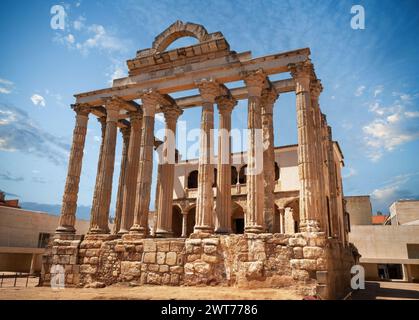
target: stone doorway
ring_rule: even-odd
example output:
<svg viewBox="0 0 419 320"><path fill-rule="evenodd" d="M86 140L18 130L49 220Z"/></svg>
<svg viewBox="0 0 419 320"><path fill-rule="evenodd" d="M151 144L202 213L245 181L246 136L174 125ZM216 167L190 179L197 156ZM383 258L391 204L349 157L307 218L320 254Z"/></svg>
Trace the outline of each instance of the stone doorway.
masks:
<svg viewBox="0 0 419 320"><path fill-rule="evenodd" d="M173 237L181 237L182 231L182 216L181 209L177 206L173 206L172 213L172 227Z"/></svg>

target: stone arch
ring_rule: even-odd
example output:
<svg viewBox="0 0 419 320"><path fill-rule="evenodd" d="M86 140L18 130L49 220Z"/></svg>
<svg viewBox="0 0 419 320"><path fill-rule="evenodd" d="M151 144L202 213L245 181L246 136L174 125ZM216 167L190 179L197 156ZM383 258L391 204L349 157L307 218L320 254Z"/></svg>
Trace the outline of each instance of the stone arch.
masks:
<svg viewBox="0 0 419 320"><path fill-rule="evenodd" d="M162 52L166 50L168 46L178 39L184 37L191 37L196 38L200 42L206 41L208 38L208 33L206 29L201 25L193 23L187 22L185 23L179 20L178 20L157 36L152 44L152 48L157 52Z"/></svg>
<svg viewBox="0 0 419 320"><path fill-rule="evenodd" d="M239 171L239 183L242 184L246 184L247 180L247 175L246 171L247 167L247 164L246 164L242 166Z"/></svg>
<svg viewBox="0 0 419 320"><path fill-rule="evenodd" d="M196 221L195 217L196 215L196 205L194 204L189 207L187 213L188 211L187 216L188 214L187 221L186 235L188 238L190 234L194 232L194 228Z"/></svg>
<svg viewBox="0 0 419 320"><path fill-rule="evenodd" d="M280 168L277 162L275 160L275 176L274 180L277 181L279 180L280 176Z"/></svg>
<svg viewBox="0 0 419 320"><path fill-rule="evenodd" d="M198 187L198 170L192 170L188 175L187 184L187 188L189 189L193 189Z"/></svg>
<svg viewBox="0 0 419 320"><path fill-rule="evenodd" d="M238 172L236 167L235 166L231 166L231 185L235 186L238 181Z"/></svg>
<svg viewBox="0 0 419 320"><path fill-rule="evenodd" d="M238 234L244 233L244 211L243 207L239 204L235 202L232 203L231 225L232 232Z"/></svg>
<svg viewBox="0 0 419 320"><path fill-rule="evenodd" d="M173 205L172 210L172 227L173 237L177 237L175 238L181 237L182 231L182 211L179 205Z"/></svg>

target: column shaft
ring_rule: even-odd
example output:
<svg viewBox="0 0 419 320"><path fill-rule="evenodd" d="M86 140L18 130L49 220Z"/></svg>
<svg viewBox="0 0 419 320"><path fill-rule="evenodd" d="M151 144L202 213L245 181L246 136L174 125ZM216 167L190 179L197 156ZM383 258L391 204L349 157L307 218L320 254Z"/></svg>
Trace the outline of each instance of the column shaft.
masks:
<svg viewBox="0 0 419 320"><path fill-rule="evenodd" d="M122 215L123 206L124 190L126 175L127 159L127 155L129 147L130 133L130 127L125 127L120 130L122 134L123 140L122 156L121 160L120 173L118 187L117 199L115 213L115 218L114 222L113 233L116 234L120 230Z"/></svg>
<svg viewBox="0 0 419 320"><path fill-rule="evenodd" d="M153 92L142 96L143 104L143 125L141 139L141 148L139 160L139 168L137 180L137 189L136 194L134 222L130 230L130 233L139 235L145 237L149 234L148 225L148 220L150 200L150 195L152 179L153 161L154 131L155 113L158 103L153 97Z"/></svg>
<svg viewBox="0 0 419 320"><path fill-rule="evenodd" d="M73 140L71 148L66 181L63 197L59 225L56 230L57 233L75 233L75 223L80 176L82 167L83 152L84 148L87 129L88 117L89 109L77 105L73 107L76 113L76 121L73 133Z"/></svg>
<svg viewBox="0 0 419 320"><path fill-rule="evenodd" d="M188 237L187 236L187 220L188 216L187 213L182 213L182 233L181 237L184 238Z"/></svg>
<svg viewBox="0 0 419 320"><path fill-rule="evenodd" d="M217 189L216 198L216 212L215 231L218 233L231 233L231 216L232 212L231 197L231 139L230 135L231 127L231 113L234 107L238 102L229 96L218 97L216 101L218 105L219 113L218 149Z"/></svg>
<svg viewBox="0 0 419 320"><path fill-rule="evenodd" d="M311 110L311 102L309 86L312 68L311 64L307 62L290 66L290 70L296 83L296 98L297 116L298 138L298 161L300 184L300 196L299 200L300 212L300 231L319 231L319 192L319 185L318 176L315 169L316 155L314 144L315 144L315 134L313 120Z"/></svg>
<svg viewBox="0 0 419 320"><path fill-rule="evenodd" d="M142 111L129 112L131 124L130 129L130 140L128 150L126 169L126 174L124 180L124 187L122 211L121 222L120 228L118 232L120 234L128 233L133 223L136 197L136 187L138 171L140 151L142 119Z"/></svg>
<svg viewBox="0 0 419 320"><path fill-rule="evenodd" d="M100 167L99 176L96 182L95 191L96 198L92 206L89 234L105 234L109 233L109 222L108 224L112 189L112 181L114 169L115 153L117 130L117 125L119 110L118 103L110 99L106 104L107 117L106 120L106 129Z"/></svg>
<svg viewBox="0 0 419 320"><path fill-rule="evenodd" d="M274 229L273 223L275 210L274 205L275 170L274 140L273 115L273 107L278 95L273 87L263 90L262 95L261 107L262 117L263 143L264 147L263 156L264 189L264 214L263 214L265 225L265 231L270 232Z"/></svg>
<svg viewBox="0 0 419 320"><path fill-rule="evenodd" d="M247 162L247 210L245 216L245 233L259 233L264 231L264 221L263 217L264 205L264 185L263 162L263 147L262 122L260 106L262 89L266 80L266 75L259 71L250 74L245 78L245 82L248 89L248 139Z"/></svg>
<svg viewBox="0 0 419 320"><path fill-rule="evenodd" d="M219 85L212 81L205 81L198 84L198 88L203 99L200 131L200 151L198 169L198 191L196 213L196 221L194 229L194 232L210 233L214 232L214 203L213 184L214 176L213 153L213 140L214 118L214 108L213 106L215 99L219 94Z"/></svg>
<svg viewBox="0 0 419 320"><path fill-rule="evenodd" d="M175 155L175 141L176 123L178 118L183 111L175 105L171 106L164 106L162 110L164 114L166 122L165 135L165 141L163 145L163 158L162 156L163 163L159 165L160 167L160 174L159 178L161 179L158 184L159 188L158 193L157 216L157 221L156 236L161 237L169 237L173 235L172 230L173 197L174 177Z"/></svg>

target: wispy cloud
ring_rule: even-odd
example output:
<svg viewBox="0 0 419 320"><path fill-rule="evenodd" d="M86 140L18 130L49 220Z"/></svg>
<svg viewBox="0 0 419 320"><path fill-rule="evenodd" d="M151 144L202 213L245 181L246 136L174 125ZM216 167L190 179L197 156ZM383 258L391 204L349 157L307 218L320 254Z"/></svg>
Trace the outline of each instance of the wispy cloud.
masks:
<svg viewBox="0 0 419 320"><path fill-rule="evenodd" d="M342 178L344 179L348 179L352 177L357 175L358 174L357 170L351 167L344 167L343 170Z"/></svg>
<svg viewBox="0 0 419 320"><path fill-rule="evenodd" d="M354 95L358 97L362 95L363 95L364 92L366 88L364 85L362 85L358 87L355 91Z"/></svg>
<svg viewBox="0 0 419 320"><path fill-rule="evenodd" d="M46 106L46 102L44 97L38 94L33 94L30 99L31 99L32 103L36 106L40 106L44 107Z"/></svg>
<svg viewBox="0 0 419 320"><path fill-rule="evenodd" d="M0 94L9 94L13 91L14 87L14 83L11 81L6 79L0 78Z"/></svg>
<svg viewBox="0 0 419 320"><path fill-rule="evenodd" d="M419 123L413 119L419 116L419 111L408 110L413 99L411 95L400 93L402 94L392 94L397 97L390 106L382 106L379 100L375 100L369 104L369 111L375 114L376 118L361 128L364 134L364 141L368 148L367 152L369 158L373 161L378 161L385 152L393 151L397 147L403 144L414 140L419 139Z"/></svg>
<svg viewBox="0 0 419 320"><path fill-rule="evenodd" d="M419 197L419 193L414 194L406 188L406 184L413 179L418 179L419 175L419 172L414 172L412 173L398 175L383 184L383 186L379 188L372 190L371 197L380 209L385 209L389 207L391 203L397 200L404 199L416 199Z"/></svg>
<svg viewBox="0 0 419 320"><path fill-rule="evenodd" d="M22 176L18 176L14 175L8 171L4 172L1 172L0 174L0 178L1 180L17 182L24 181L24 177Z"/></svg>
<svg viewBox="0 0 419 320"><path fill-rule="evenodd" d="M41 158L45 158L57 165L65 165L68 156L69 144L61 138L53 135L38 127L34 121L29 116L26 112L7 103L0 103L0 151L12 152L19 151L28 154L34 155Z"/></svg>

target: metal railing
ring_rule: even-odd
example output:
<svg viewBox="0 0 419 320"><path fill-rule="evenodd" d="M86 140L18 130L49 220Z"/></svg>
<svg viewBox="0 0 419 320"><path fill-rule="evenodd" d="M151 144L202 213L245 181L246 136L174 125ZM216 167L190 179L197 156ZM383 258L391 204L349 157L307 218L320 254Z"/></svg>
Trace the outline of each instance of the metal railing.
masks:
<svg viewBox="0 0 419 320"><path fill-rule="evenodd" d="M0 288L5 287L23 287L21 286L28 287L30 284L30 279L38 279L38 276L27 273L18 272L12 273L6 273L2 272L0 276ZM23 279L23 281L18 281L18 279Z"/></svg>

